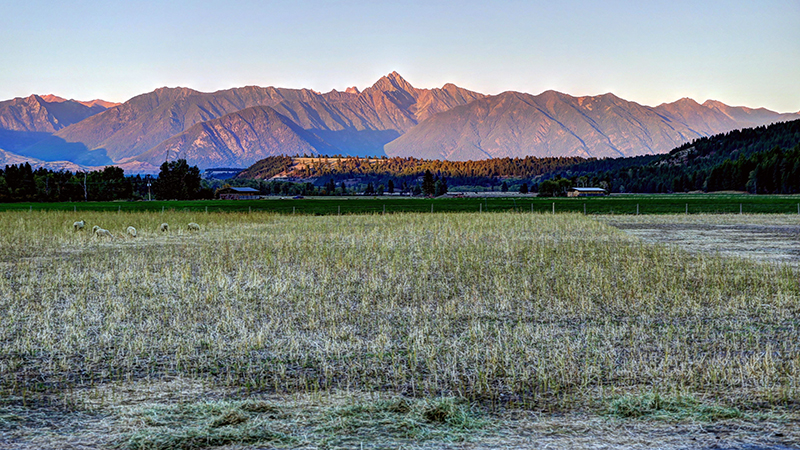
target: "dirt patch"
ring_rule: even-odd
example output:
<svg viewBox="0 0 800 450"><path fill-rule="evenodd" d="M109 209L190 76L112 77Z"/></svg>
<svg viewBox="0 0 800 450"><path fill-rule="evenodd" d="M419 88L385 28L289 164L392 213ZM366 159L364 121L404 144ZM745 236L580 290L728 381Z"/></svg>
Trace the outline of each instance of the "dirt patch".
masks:
<svg viewBox="0 0 800 450"><path fill-rule="evenodd" d="M674 244L691 252L717 253L724 256L741 257L769 263L781 263L800 268L800 218L793 216L784 216L766 215L762 216L736 215L723 216L715 215L682 216L677 215L662 216L607 216L601 220L647 242Z"/></svg>

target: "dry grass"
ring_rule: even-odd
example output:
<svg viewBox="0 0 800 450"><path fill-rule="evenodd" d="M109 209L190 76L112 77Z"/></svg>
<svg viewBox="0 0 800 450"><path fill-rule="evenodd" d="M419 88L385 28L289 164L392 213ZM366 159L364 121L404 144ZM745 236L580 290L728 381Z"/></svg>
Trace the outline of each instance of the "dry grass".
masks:
<svg viewBox="0 0 800 450"><path fill-rule="evenodd" d="M647 244L616 229L578 215L491 214L294 217L264 214L134 213L74 214L54 212L0 214L0 387L20 405L43 393L81 410L85 402L73 403L72 391L93 392L96 410L126 402L97 387L176 377L199 381L218 390L233 390L243 398L252 393L319 395L336 391L381 394L419 400L453 398L490 410L519 407L533 411L605 413L618 399L658 394L664 398L691 398L699 405L748 412L778 408L795 412L800 404L800 289L797 272L790 267L686 252L674 247ZM110 241L71 231L72 222L80 218L108 229L120 237ZM137 239L121 238L128 224L141 232ZM173 231L163 235L156 227L167 221ZM189 233L187 223L198 222L203 231Z"/></svg>

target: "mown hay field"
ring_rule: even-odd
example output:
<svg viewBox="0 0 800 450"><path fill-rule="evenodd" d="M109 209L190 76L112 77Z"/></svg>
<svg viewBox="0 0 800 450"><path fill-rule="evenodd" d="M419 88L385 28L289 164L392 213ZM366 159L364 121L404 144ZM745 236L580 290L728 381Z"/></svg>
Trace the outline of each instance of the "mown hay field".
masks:
<svg viewBox="0 0 800 450"><path fill-rule="evenodd" d="M373 393L411 399L456 399L491 410L511 408L544 412L612 411L635 417L642 403L661 405L661 398L712 405L723 413L778 408L796 412L800 397L800 289L796 268L684 251L677 247L649 244L581 214L405 214L337 216L292 216L263 213L142 212L30 212L0 213L0 388L5 397L25 400L48 394L67 402L74 392L104 386L181 379L240 393L309 394L332 392ZM93 224L111 230L115 239L92 237ZM130 225L140 230L137 239L123 236ZM71 223L84 218L87 229L75 232ZM170 223L169 233L157 231L161 222ZM188 222L200 223L200 231L188 231Z"/></svg>

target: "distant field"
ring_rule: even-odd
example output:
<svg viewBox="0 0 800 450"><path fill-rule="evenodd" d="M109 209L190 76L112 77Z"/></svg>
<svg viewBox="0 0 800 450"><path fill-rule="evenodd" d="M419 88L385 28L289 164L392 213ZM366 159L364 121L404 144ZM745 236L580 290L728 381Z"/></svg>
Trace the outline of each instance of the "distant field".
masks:
<svg viewBox="0 0 800 450"><path fill-rule="evenodd" d="M535 438L560 448L581 448L569 439L590 432L624 440L615 429L646 429L692 437L697 423L711 423L720 430L758 430L774 443L797 445L800 396L800 287L796 268L649 244L583 214L410 214L319 216L256 212L206 213L201 206L229 203L195 202L191 211L139 212L6 211L0 217L0 444L13 448L63 448L62 440L82 444L75 448L196 448L236 444L235 448L348 448L447 447L448 443L474 441L474 448L519 447ZM71 228L78 217L113 231L114 240L99 239ZM129 224L141 231L136 239L123 237ZM768 225L774 216L742 216ZM406 200L436 207L451 201ZM380 202L384 200L335 200L339 204ZM273 201L262 204L302 205L305 201ZM724 441L703 435L706 448ZM156 231L162 221L172 225L169 234ZM186 230L189 221L200 223L200 232ZM640 204L652 197L619 199Z"/></svg>
<svg viewBox="0 0 800 450"><path fill-rule="evenodd" d="M690 213L722 214L749 213L799 214L800 210L800 195L793 195L699 194L661 194L637 195L632 194L593 198L540 198L527 196L511 197L457 198L441 198L433 199L385 196L375 197L319 197L296 199L275 197L263 200L228 201L224 200L128 202L24 203L0 204L0 211L30 210L81 211L152 211L269 212L284 214L315 215L391 213L404 212L552 212L555 204L555 212L572 212L607 215L614 214L662 214Z"/></svg>

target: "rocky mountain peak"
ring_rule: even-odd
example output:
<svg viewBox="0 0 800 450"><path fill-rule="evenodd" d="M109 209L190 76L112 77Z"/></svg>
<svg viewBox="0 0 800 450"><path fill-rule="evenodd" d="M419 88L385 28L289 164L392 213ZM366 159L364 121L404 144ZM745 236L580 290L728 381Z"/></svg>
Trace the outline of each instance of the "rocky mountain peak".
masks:
<svg viewBox="0 0 800 450"><path fill-rule="evenodd" d="M415 93L416 89L399 74L395 70L389 74L380 78L370 89L386 92L397 91L402 91L411 94Z"/></svg>
<svg viewBox="0 0 800 450"><path fill-rule="evenodd" d="M346 88L345 93L352 94L360 94L360 92L358 88L354 86Z"/></svg>
<svg viewBox="0 0 800 450"><path fill-rule="evenodd" d="M43 100L49 103L59 103L66 102L67 100L61 97L57 96L53 94L48 94L46 95L40 96Z"/></svg>
<svg viewBox="0 0 800 450"><path fill-rule="evenodd" d="M662 104L662 106L676 106L684 108L688 107L695 108L703 106L693 99L686 97L684 97L674 102Z"/></svg>

